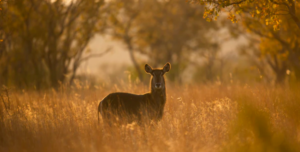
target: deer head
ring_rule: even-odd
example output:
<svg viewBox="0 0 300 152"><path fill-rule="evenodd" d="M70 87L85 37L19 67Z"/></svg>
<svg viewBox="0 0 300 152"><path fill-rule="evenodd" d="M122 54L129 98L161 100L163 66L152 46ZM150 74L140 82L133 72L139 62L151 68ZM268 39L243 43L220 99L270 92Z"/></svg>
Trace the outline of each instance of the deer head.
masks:
<svg viewBox="0 0 300 152"><path fill-rule="evenodd" d="M145 66L145 71L150 74L152 75L150 82L151 88L152 89L156 90L160 90L165 89L165 83L164 74L170 70L171 69L171 65L170 63L166 63L163 68L153 68L147 64Z"/></svg>

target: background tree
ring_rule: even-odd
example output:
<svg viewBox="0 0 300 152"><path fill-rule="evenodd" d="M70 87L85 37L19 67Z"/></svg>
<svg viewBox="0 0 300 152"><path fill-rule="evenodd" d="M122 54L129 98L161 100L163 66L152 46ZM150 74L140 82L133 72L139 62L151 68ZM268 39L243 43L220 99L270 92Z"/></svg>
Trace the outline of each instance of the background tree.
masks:
<svg viewBox="0 0 300 152"><path fill-rule="evenodd" d="M104 1L92 0L80 0L72 1L68 4L61 0L52 1L52 0L14 0L6 2L4 9L6 10L3 16L5 22L0 23L2 28L1 37L4 37L4 45L0 62L1 83L7 85L13 85L23 87L36 86L37 88L48 87L58 87L59 82L65 82L67 74L71 74L71 81L73 80L77 69L81 62L85 50L90 39L94 36L96 32L103 31L105 24L101 18L103 18L103 9Z"/></svg>
<svg viewBox="0 0 300 152"><path fill-rule="evenodd" d="M254 49L246 49L249 51L255 51L252 53L246 53L249 57L253 58L251 63L253 63L260 71L264 69L261 65L268 65L275 75L275 82L278 84L284 82L287 70L292 70L296 78L299 79L299 67L298 69L299 61L299 45L298 47L300 33L299 18L300 14L297 10L300 8L299 1L295 0L274 0L270 1L266 0L260 1L238 0L220 0L216 1L212 0L202 1L192 1L191 2L205 5L205 11L203 16L207 21L216 20L221 12L228 12L228 17L231 21L238 24L231 27L226 25L232 31L241 35L247 35L248 41L252 44L254 42L260 46ZM245 31L251 31L250 37ZM244 25L242 29L237 26ZM256 61L260 61L259 65Z"/></svg>
<svg viewBox="0 0 300 152"><path fill-rule="evenodd" d="M167 62L172 62L172 70L168 77L174 80L180 80L180 75L185 69L189 63L191 55L194 52L200 51L204 48L210 47L211 39L209 34L207 34L209 31L218 28L214 23L208 23L203 20L198 20L203 14L202 8L198 6L193 6L181 0L167 1L152 0L140 1L123 0L121 1L116 0L111 3L114 8L119 7L119 11L113 14L116 14L111 17L111 22L114 36L126 44L135 67L137 71L141 71L138 64L133 55L134 52L147 56L149 60L148 62L155 67L156 67ZM141 78L141 72L138 72Z"/></svg>
<svg viewBox="0 0 300 152"><path fill-rule="evenodd" d="M139 65L134 53L136 50L134 43L135 32L133 31L137 28L134 25L134 23L139 16L142 10L142 2L141 0L137 1L133 0L113 0L115 1L110 1L109 17L110 29L109 34L113 37L121 41L125 44L130 55L130 58L132 62L140 80L143 81L143 74L142 70Z"/></svg>
<svg viewBox="0 0 300 152"><path fill-rule="evenodd" d="M209 21L218 18L220 11L225 11L229 12L229 18L233 22L237 22L236 14L239 14L244 12L252 14L251 16L261 20L269 24L273 25L275 30L279 29L280 21L282 15L286 16L292 19L293 23L300 29L300 25L299 14L297 7L300 5L299 0L242 0L191 0L190 2L194 3L198 3L202 5L206 5L205 12L203 17ZM251 10L249 13L249 9Z"/></svg>
<svg viewBox="0 0 300 152"><path fill-rule="evenodd" d="M270 25L269 19L263 20L260 18L252 17L253 8L247 7L248 8L243 8L244 12L241 16L239 21L243 26L243 28L237 27L241 24L233 25L234 27L229 29L233 31L239 31L234 33L239 33L243 35L247 35L249 41L253 46L253 41L260 46L255 50L259 50L260 53L250 57L256 57L270 67L275 75L275 82L278 84L284 82L288 70L291 70L295 76L296 79L299 79L299 45L299 29L292 18L285 15L281 16L279 22L281 28L277 28L277 25ZM260 69L263 68L256 65L261 65L259 64L254 64ZM299 4L294 7L299 8ZM250 31L250 34L244 31Z"/></svg>

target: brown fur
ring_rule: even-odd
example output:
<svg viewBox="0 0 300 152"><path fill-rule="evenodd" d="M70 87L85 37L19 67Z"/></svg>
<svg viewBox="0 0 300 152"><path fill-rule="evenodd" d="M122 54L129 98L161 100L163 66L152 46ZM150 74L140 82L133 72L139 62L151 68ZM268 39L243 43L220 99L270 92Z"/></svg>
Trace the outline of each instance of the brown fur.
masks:
<svg viewBox="0 0 300 152"><path fill-rule="evenodd" d="M152 69L147 63L145 66L145 71L151 75L150 84L150 93L142 94L144 95L139 95L127 93L120 92L112 93L107 96L99 103L98 110L98 122L99 120L99 113L101 113L102 117L105 121L110 121L115 120L115 118L124 120L125 118L129 122L136 121L140 121L144 118L157 121L162 119L164 108L166 101L166 90L164 74L169 71L171 67L170 63L168 63L161 69Z"/></svg>

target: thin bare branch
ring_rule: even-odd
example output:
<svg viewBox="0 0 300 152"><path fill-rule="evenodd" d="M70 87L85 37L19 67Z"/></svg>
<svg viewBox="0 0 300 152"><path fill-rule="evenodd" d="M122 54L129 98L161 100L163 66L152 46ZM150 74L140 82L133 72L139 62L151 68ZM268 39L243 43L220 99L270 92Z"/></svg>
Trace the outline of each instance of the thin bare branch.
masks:
<svg viewBox="0 0 300 152"><path fill-rule="evenodd" d="M96 54L92 54L85 57L80 60L79 62L83 62L89 60L91 58L101 57L109 52L113 51L111 50L113 49L109 48L104 51L104 52Z"/></svg>

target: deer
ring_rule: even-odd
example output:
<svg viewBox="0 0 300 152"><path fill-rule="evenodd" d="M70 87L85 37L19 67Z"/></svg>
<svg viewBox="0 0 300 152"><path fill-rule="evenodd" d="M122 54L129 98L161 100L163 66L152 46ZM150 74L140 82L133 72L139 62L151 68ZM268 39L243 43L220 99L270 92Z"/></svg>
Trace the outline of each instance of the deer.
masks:
<svg viewBox="0 0 300 152"><path fill-rule="evenodd" d="M98 108L98 123L99 121L99 112L101 115L103 121L108 121L124 119L129 123L134 121L141 122L143 118L147 118L148 120L152 120L156 122L162 119L165 105L166 103L166 88L164 74L170 71L171 67L171 63L167 63L161 68L153 68L147 64L145 64L145 72L151 75L150 82L150 92L143 94L134 94L122 92L118 92L112 93L108 95L99 103Z"/></svg>

